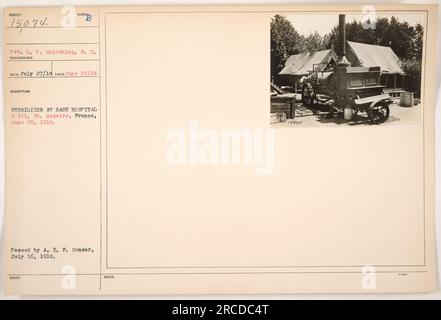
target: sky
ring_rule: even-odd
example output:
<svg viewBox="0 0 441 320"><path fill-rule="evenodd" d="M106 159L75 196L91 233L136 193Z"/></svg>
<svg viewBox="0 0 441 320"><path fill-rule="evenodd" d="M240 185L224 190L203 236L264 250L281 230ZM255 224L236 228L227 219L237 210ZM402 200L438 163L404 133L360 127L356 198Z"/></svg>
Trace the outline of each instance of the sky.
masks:
<svg viewBox="0 0 441 320"><path fill-rule="evenodd" d="M292 24L299 34L302 34L306 36L316 31L322 36L329 33L332 29L332 28L338 24L338 14L333 13L327 14L326 13L320 14L307 14L303 13L301 14L293 14L285 15ZM424 24L426 16L425 13L411 14L404 13L399 12L394 14L376 13L369 15L372 17L383 18L385 17L389 19L393 16L397 17L401 21L407 21L410 25L414 25L418 23ZM358 21L363 21L366 15L359 13L361 14L346 14L346 22L352 22L354 19Z"/></svg>

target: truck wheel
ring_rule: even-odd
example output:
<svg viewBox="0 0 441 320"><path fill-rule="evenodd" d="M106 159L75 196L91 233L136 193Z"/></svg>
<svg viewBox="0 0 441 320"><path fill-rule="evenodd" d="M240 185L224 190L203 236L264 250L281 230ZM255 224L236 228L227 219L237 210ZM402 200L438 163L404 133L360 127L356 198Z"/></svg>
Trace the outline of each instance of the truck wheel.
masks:
<svg viewBox="0 0 441 320"><path fill-rule="evenodd" d="M386 103L380 102L371 107L369 107L368 112L369 119L371 120L373 124L379 124L383 123L389 118L390 112L389 106Z"/></svg>

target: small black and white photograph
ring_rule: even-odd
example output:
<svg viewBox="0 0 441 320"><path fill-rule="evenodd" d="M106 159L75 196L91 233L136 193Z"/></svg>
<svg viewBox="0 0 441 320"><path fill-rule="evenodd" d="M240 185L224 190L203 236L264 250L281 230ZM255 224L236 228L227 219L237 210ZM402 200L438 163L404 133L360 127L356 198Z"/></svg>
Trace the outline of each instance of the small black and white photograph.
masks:
<svg viewBox="0 0 441 320"><path fill-rule="evenodd" d="M271 47L270 124L272 128L309 127L324 126L328 127L361 126L411 126L420 125L422 117L421 93L422 87L424 28L426 17L425 13L387 12L368 11L357 13L350 12L314 14L275 14L271 20Z"/></svg>

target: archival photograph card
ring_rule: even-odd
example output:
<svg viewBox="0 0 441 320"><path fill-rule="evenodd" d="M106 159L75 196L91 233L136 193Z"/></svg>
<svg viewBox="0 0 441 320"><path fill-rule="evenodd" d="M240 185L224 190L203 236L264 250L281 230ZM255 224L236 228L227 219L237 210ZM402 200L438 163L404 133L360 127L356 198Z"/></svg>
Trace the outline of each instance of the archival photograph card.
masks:
<svg viewBox="0 0 441 320"><path fill-rule="evenodd" d="M3 72L6 157L6 187L4 252L6 293L15 295L148 294L394 293L436 291L437 285L435 246L435 157L434 136L437 5L322 6L91 7L5 7L3 14Z"/></svg>

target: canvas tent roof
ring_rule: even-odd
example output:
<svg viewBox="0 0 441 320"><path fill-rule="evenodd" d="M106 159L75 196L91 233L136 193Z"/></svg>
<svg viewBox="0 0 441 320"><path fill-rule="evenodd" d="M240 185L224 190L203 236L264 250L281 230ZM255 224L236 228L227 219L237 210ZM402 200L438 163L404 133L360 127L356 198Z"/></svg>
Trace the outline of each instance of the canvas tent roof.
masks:
<svg viewBox="0 0 441 320"><path fill-rule="evenodd" d="M352 50L355 56L358 60L360 65L367 67L380 66L382 73L400 74L404 74L401 68L399 63L399 59L390 47L367 44L355 42L347 41L349 50Z"/></svg>
<svg viewBox="0 0 441 320"><path fill-rule="evenodd" d="M287 60L284 67L280 72L279 74L295 74L295 73L305 62L308 58L310 54L309 52L303 52L305 53L294 54L296 55L291 55Z"/></svg>
<svg viewBox="0 0 441 320"><path fill-rule="evenodd" d="M313 70L314 66L322 63L326 64L330 62L332 58L336 59L335 53L329 49L325 50L310 53L310 52L301 53L294 55L290 56L285 63L285 67L281 70L279 74L284 75L282 74L296 75L301 76L306 75Z"/></svg>
<svg viewBox="0 0 441 320"><path fill-rule="evenodd" d="M399 59L390 47L387 47L347 41L347 51L351 51L352 55L348 52L347 57L353 66L360 66L369 67L380 66L381 72L393 74L404 74L399 64ZM337 57L333 49L330 49L320 51L300 53L289 57L286 62L284 68L278 73L281 75L288 75L301 76L308 75L310 70L312 72L314 64L325 63L329 63L332 59L336 60Z"/></svg>

